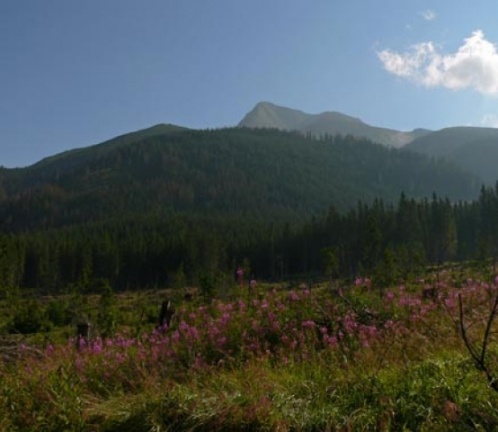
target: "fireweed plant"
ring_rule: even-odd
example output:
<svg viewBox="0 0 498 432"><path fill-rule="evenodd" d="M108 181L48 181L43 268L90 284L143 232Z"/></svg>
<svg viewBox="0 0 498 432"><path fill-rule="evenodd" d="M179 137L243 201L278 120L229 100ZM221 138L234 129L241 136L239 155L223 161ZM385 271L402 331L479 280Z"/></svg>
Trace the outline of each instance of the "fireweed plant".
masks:
<svg viewBox="0 0 498 432"><path fill-rule="evenodd" d="M327 286L310 290L305 284L294 290L270 290L231 301L214 300L202 305L187 303L178 307L171 325L134 335L125 331L111 338L71 339L64 343L47 343L36 351L21 348L18 358L0 365L0 430L96 430L152 430L227 430L243 426L247 430L383 430L446 428L498 425L498 414L491 401L497 398L469 359L468 346L474 347L476 355L482 354L482 334L488 329L483 361L491 377L498 368L493 322L489 324L489 305L498 297L498 279L489 284L470 279L460 282L450 273L442 273L437 283L422 280L385 290L381 297L368 279L357 279L353 286L330 290ZM466 320L466 349L459 324L463 316Z"/></svg>

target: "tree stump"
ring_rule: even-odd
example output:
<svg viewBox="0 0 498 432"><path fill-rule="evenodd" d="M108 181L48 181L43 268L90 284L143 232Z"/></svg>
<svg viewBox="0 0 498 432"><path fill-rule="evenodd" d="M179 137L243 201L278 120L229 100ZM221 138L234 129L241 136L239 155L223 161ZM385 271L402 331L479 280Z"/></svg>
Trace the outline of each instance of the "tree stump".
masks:
<svg viewBox="0 0 498 432"><path fill-rule="evenodd" d="M169 328L171 324L171 321L175 312L170 300L168 299L169 300L164 300L162 303L160 312L159 317L159 322L157 328L162 328L166 327Z"/></svg>

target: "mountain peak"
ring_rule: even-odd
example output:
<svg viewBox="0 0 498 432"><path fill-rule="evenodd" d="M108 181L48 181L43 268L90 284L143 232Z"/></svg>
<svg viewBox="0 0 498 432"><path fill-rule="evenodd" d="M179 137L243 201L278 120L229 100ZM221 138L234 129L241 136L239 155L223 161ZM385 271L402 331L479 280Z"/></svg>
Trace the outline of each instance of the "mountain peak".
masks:
<svg viewBox="0 0 498 432"><path fill-rule="evenodd" d="M294 130L296 125L305 121L310 115L301 111L279 106L269 102L263 101L265 102L259 102L242 120L239 124L238 127L261 128L274 128L284 130Z"/></svg>
<svg viewBox="0 0 498 432"><path fill-rule="evenodd" d="M276 105L270 102L264 101L257 104L239 123L238 127L259 128L274 128L284 130L293 130L318 136L329 134L351 135L366 138L372 141L391 147L401 147L421 135L423 131L411 132L404 132L371 126L365 123L360 119L335 111L328 111L317 114L309 114L302 111Z"/></svg>

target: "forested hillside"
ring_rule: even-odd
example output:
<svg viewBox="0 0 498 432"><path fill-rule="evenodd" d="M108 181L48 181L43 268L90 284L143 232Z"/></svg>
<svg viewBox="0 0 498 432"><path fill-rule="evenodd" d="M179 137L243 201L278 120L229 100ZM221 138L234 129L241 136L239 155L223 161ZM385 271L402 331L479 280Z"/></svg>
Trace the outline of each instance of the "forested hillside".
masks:
<svg viewBox="0 0 498 432"><path fill-rule="evenodd" d="M454 258L465 259L475 256L479 241L482 207L468 202L479 194L475 179L445 163L431 161L420 155L386 148L361 139L340 136L315 138L273 130L230 129L206 131L187 130L169 126L157 127L91 147L57 155L25 169L1 171L0 231L0 273L3 290L26 288L47 292L58 292L69 289L92 290L105 280L118 289L197 284L231 274L236 266L246 263L248 273L264 278L285 278L300 274L352 277L359 272L373 271L396 253L397 266L405 272L420 264ZM466 200L454 208L449 200ZM427 200L435 191L441 198ZM491 190L491 201L495 207L496 196Z"/></svg>
<svg viewBox="0 0 498 432"><path fill-rule="evenodd" d="M416 139L403 148L409 150L432 157L446 160L452 163L456 166L482 179L482 181L489 185L494 184L498 179L498 172L496 168L496 161L498 161L498 129L494 128L466 127L452 127L428 134Z"/></svg>
<svg viewBox="0 0 498 432"><path fill-rule="evenodd" d="M304 137L299 134L272 130L233 129L198 131L163 126L116 139L103 144L60 154L24 169L0 170L0 220L4 220L4 228L13 231L51 228L91 221L99 221L118 216L168 213L180 211L195 214L241 215L266 219L303 220L333 205L340 211L346 211L361 201L368 203L377 198L393 203L402 191L408 196L420 198L436 193L454 200L474 198L479 186L477 180L445 163L431 161L424 156L388 149L363 139L339 136L318 138Z"/></svg>

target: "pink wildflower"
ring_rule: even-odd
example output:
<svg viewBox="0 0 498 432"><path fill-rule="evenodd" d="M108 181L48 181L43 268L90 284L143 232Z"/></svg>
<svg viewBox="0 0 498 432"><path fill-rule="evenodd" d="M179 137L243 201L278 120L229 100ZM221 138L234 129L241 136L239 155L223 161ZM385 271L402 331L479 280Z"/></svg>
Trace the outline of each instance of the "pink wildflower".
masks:
<svg viewBox="0 0 498 432"><path fill-rule="evenodd" d="M332 347L336 346L338 343L338 341L337 337L333 336L324 335L324 343L325 343Z"/></svg>
<svg viewBox="0 0 498 432"><path fill-rule="evenodd" d="M217 341L217 346L218 348L222 348L227 342L227 340L226 336L221 336Z"/></svg>
<svg viewBox="0 0 498 432"><path fill-rule="evenodd" d="M99 337L98 339L96 339L92 345L92 350L93 354L100 354L102 351L102 341Z"/></svg>
<svg viewBox="0 0 498 432"><path fill-rule="evenodd" d="M236 272L237 275L240 280L242 278L244 274L244 270L240 267L239 266Z"/></svg>
<svg viewBox="0 0 498 432"><path fill-rule="evenodd" d="M194 340L198 340L199 338L199 333L196 327L192 326L190 326L190 328L188 330L188 334L190 338Z"/></svg>
<svg viewBox="0 0 498 432"><path fill-rule="evenodd" d="M288 293L288 298L292 301L298 301L299 299L299 294L294 291L290 291L289 295Z"/></svg>
<svg viewBox="0 0 498 432"><path fill-rule="evenodd" d="M244 273L244 269L243 271L242 267L238 267L237 271L236 272L237 278L239 282L241 288L243 287L244 281L244 277L243 279Z"/></svg>
<svg viewBox="0 0 498 432"><path fill-rule="evenodd" d="M445 304L448 309L452 309L456 306L455 302L453 298L448 297L448 298L445 299Z"/></svg>
<svg viewBox="0 0 498 432"><path fill-rule="evenodd" d="M316 325L314 321L310 320L306 320L302 322L302 327L307 328L315 328Z"/></svg>
<svg viewBox="0 0 498 432"><path fill-rule="evenodd" d="M395 325L394 324L393 320L387 320L386 322L385 320L384 327L387 329L391 328Z"/></svg>
<svg viewBox="0 0 498 432"><path fill-rule="evenodd" d="M353 333L358 326L358 324L354 316L348 314L344 317L343 322L345 329L347 333Z"/></svg>

